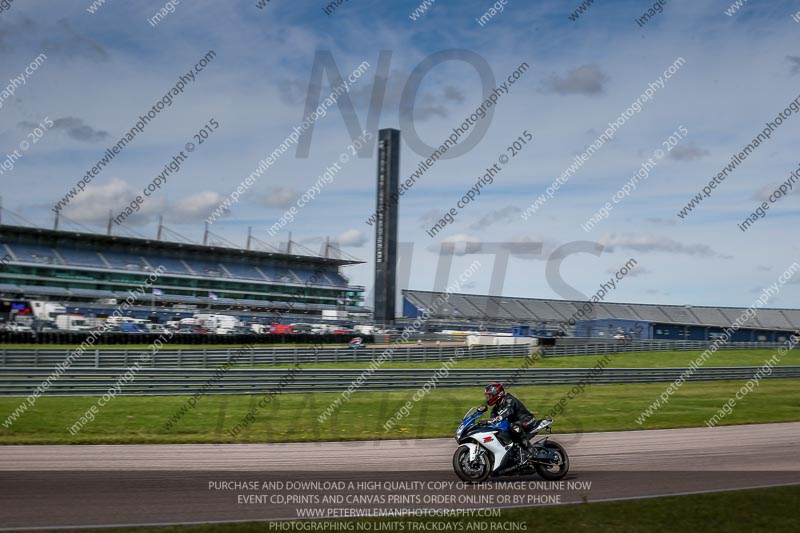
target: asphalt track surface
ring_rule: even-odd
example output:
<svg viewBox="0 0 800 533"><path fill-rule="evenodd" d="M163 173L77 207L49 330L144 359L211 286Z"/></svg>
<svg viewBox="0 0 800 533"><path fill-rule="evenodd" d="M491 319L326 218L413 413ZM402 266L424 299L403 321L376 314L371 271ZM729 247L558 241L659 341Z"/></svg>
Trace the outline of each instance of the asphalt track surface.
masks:
<svg viewBox="0 0 800 533"><path fill-rule="evenodd" d="M470 509L616 500L794 484L800 484L800 423L785 423L664 430L553 435L570 452L571 470L562 483L546 483L536 476L502 478L479 487L465 487L452 472L451 458L457 444L451 439L327 443L195 445L3 446L0 450L0 529L105 526L296 519L299 513L321 513L322 518L354 517L374 509L419 513L421 509ZM322 501L327 496L338 501Z"/></svg>

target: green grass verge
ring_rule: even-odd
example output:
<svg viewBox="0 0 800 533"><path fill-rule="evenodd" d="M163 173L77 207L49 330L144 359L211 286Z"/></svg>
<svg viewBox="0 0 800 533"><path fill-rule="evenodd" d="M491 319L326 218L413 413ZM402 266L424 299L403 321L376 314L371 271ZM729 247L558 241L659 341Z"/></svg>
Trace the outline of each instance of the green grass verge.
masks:
<svg viewBox="0 0 800 533"><path fill-rule="evenodd" d="M621 368L649 368L686 367L702 353L701 351L666 351L664 352L636 352L613 354L608 354L609 360L607 367ZM717 352L710 357L703 366L708 367L743 366L760 366L778 352L771 350L731 350ZM605 355L592 355L590 356L537 357L536 362L529 368L592 368ZM477 359L460 359L453 368L469 369L476 368L519 368L524 358L518 357ZM398 354L397 360L384 363L381 368L397 369L402 368L440 368L442 363L438 361L424 362L403 362L403 354ZM314 364L312 360L304 363L303 358L298 358L299 364L318 368L366 368L370 363L332 363ZM789 352L780 359L778 366L791 366L800 365L800 350Z"/></svg>
<svg viewBox="0 0 800 533"><path fill-rule="evenodd" d="M42 397L31 411L26 412L8 429L0 425L0 444L178 443L284 442L450 437L467 408L482 403L482 389L435 389L417 403L412 400L415 391L357 392L327 420L320 424L317 417L339 397L339 393L285 394L277 396L267 407L258 411L252 424L234 437L229 433L261 399L260 395L218 395L202 397L169 431L162 426L188 401L184 396L119 396L100 409L98 416L73 437L66 430L96 401L97 397ZM742 380L683 384L669 402L641 425L634 421L669 384L592 385L567 403L564 411L555 417L554 431L562 432L611 431L702 426L743 385ZM762 381L756 389L739 401L732 414L723 418L721 424L734 424L800 421L800 380L772 379ZM538 386L534 387L514 387L513 391L538 415L546 414L570 390L571 386ZM410 414L389 432L382 426L407 402L411 402ZM0 398L0 423L20 404L22 398Z"/></svg>
<svg viewBox="0 0 800 533"><path fill-rule="evenodd" d="M671 533L678 531L749 533L756 531L797 531L797 509L800 504L800 486L791 486L638 500L503 510L500 517L473 518L469 517L451 518L445 517L406 519L405 518L346 520L325 523L304 521L305 528L274 529L280 531L507 531L535 531L543 529L551 533L573 533L577 531L628 533L640 532L657 533ZM162 527L157 529L160 533L254 533L273 529L261 521L244 523ZM113 529L99 529L94 531L133 533L153 531L151 526ZM314 524L318 529L310 529Z"/></svg>

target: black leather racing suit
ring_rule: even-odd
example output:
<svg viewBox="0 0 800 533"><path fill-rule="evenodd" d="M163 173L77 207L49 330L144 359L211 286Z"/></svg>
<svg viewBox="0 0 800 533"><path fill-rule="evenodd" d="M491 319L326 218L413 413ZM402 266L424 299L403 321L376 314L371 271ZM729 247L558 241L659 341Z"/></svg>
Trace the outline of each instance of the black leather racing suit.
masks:
<svg viewBox="0 0 800 533"><path fill-rule="evenodd" d="M512 438L523 446L528 449L530 445L529 440L526 435L527 431L533 427L535 419L534 415L524 406L524 404L510 393L506 393L504 397L496 404L492 407L491 416L494 419L508 419L510 424Z"/></svg>

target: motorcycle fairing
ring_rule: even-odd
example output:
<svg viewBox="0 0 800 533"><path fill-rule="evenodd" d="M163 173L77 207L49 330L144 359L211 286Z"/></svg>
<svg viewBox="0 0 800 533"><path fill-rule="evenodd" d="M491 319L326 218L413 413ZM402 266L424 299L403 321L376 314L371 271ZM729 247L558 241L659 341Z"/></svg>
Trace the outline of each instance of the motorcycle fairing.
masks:
<svg viewBox="0 0 800 533"><path fill-rule="evenodd" d="M462 444L467 446L470 452L470 461L474 461L477 455L479 446L483 446L487 450L492 453L493 459L493 464L492 471L494 472L501 464L508 451L504 445L497 439L495 434L491 432L478 432L470 435L462 440L467 441Z"/></svg>

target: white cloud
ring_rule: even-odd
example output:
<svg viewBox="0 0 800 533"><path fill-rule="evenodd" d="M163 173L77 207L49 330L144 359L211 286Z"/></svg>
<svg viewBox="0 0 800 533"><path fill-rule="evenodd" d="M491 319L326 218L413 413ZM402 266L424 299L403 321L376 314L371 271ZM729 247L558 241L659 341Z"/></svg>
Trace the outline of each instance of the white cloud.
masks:
<svg viewBox="0 0 800 533"><path fill-rule="evenodd" d="M198 222L207 218L211 212L218 208L224 197L217 192L209 191L203 191L194 194L184 199L177 202L169 211L169 219L181 223L191 222L193 221Z"/></svg>
<svg viewBox="0 0 800 533"><path fill-rule="evenodd" d="M264 205L273 208L287 208L295 202L300 195L300 193L285 187L275 187L268 192L264 198Z"/></svg>
<svg viewBox="0 0 800 533"><path fill-rule="evenodd" d="M669 158L678 161L691 161L705 157L710 155L710 151L706 150L695 143L691 142L685 145L676 145L669 153Z"/></svg>
<svg viewBox="0 0 800 533"><path fill-rule="evenodd" d="M435 243L428 246L429 250L437 254L442 250L442 244L445 244L445 249L449 249L449 246L453 245L453 254L459 256L470 254L479 253L482 246L481 239L475 235L463 233L455 234L443 239L439 243Z"/></svg>
<svg viewBox="0 0 800 533"><path fill-rule="evenodd" d="M489 212L476 222L470 225L470 229L475 230L484 229L496 223L509 223L516 220L516 219L522 211L522 209L518 207L509 205L499 209Z"/></svg>
<svg viewBox="0 0 800 533"><path fill-rule="evenodd" d="M650 270L637 264L633 267L629 269L625 277L635 277L652 274L653 272ZM610 268L606 270L606 273L611 274L616 274L619 272L619 268L610 267Z"/></svg>
<svg viewBox="0 0 800 533"><path fill-rule="evenodd" d="M575 69L571 70L563 77L555 75L550 78L544 83L544 87L548 90L563 95L571 94L594 95L598 95L603 93L605 89L605 85L610 79L601 69L599 65L595 64L584 65Z"/></svg>
<svg viewBox="0 0 800 533"><path fill-rule="evenodd" d="M362 247L367 241L365 234L361 230L353 228L354 229L349 229L340 234L337 238L338 242L343 246L356 247Z"/></svg>
<svg viewBox="0 0 800 533"><path fill-rule="evenodd" d="M705 244L686 244L670 238L651 234L612 233L600 238L599 243L605 247L607 252L613 252L618 249L623 250L631 250L643 253L658 252L681 255L686 255L704 257L721 257L711 247Z"/></svg>
<svg viewBox="0 0 800 533"><path fill-rule="evenodd" d="M137 194L141 194L119 178L113 178L106 183L95 185L91 184L86 187L85 191L74 197L63 212L69 218L80 223L104 225L108 223L110 210L113 217L117 217L125 208L132 204ZM163 210L165 203L163 199L150 198L140 204L138 210L124 220L124 225L135 225L151 221Z"/></svg>
<svg viewBox="0 0 800 533"><path fill-rule="evenodd" d="M754 200L761 201L768 201L769 195L775 191L780 185L779 183L772 182L774 183L769 183L763 186L753 193L754 194L750 197Z"/></svg>

